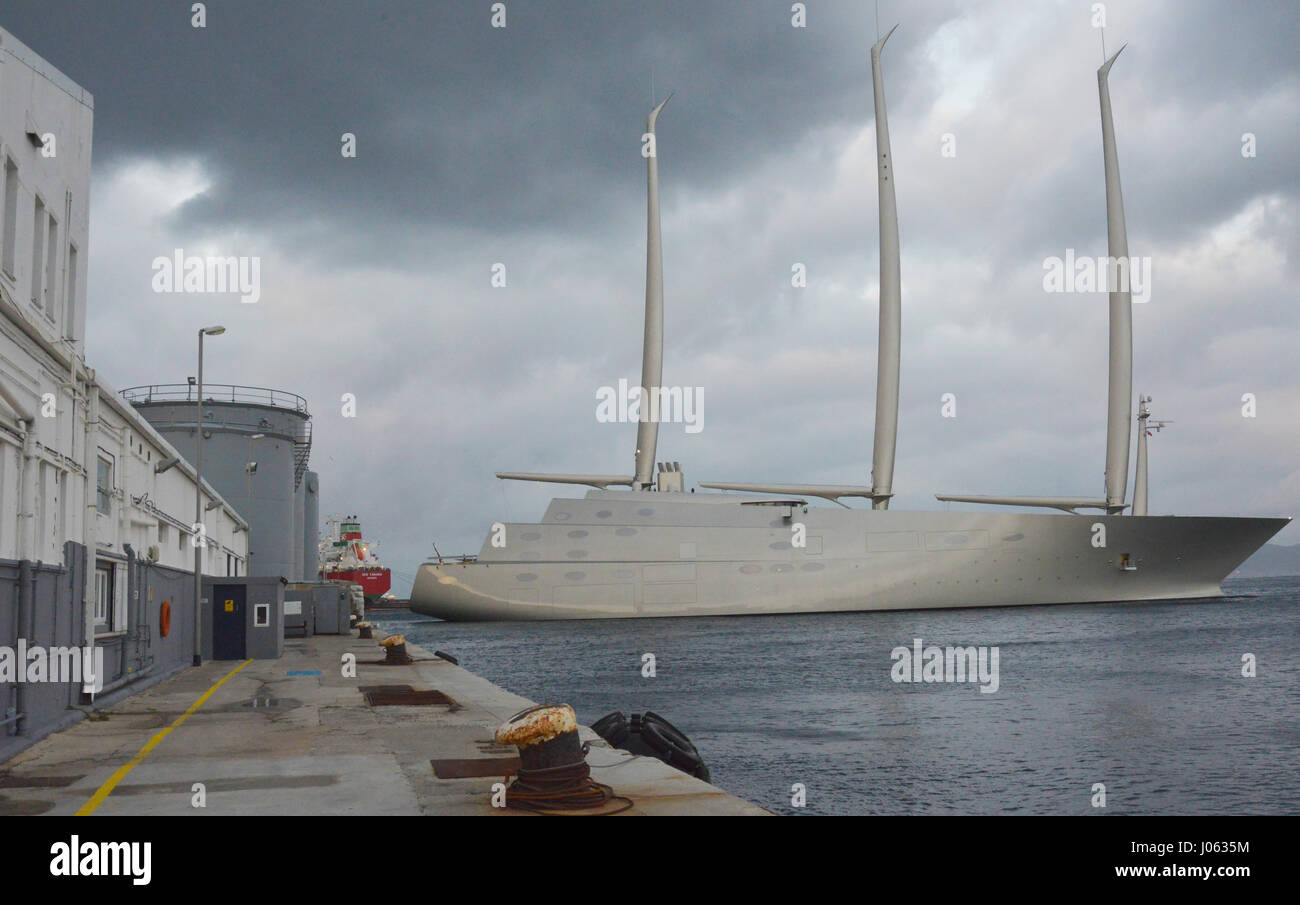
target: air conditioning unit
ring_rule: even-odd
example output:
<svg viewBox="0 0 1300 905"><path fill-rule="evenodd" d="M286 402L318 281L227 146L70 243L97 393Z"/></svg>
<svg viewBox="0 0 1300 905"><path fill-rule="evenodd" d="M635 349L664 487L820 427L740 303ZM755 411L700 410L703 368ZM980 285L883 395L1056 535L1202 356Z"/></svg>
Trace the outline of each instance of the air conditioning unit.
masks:
<svg viewBox="0 0 1300 905"><path fill-rule="evenodd" d="M160 558L160 546L155 544L150 546L147 551L147 559L151 562L158 562Z"/></svg>

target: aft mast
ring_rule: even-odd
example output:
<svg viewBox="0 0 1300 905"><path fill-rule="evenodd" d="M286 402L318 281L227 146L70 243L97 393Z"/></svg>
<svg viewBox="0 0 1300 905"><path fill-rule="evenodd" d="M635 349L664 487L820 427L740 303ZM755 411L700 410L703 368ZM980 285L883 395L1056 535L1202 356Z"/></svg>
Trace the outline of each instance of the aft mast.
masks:
<svg viewBox="0 0 1300 905"><path fill-rule="evenodd" d="M640 408L635 455L634 476L585 474L556 474L505 472L495 473L499 479L583 485L604 489L610 486L629 485L635 490L653 490L655 459L657 449L659 389L662 381L663 337L663 313L664 307L662 249L655 128L658 116L672 97L672 93L652 109L647 118L646 131L651 140L647 147L647 246L645 300L645 316Z"/></svg>
<svg viewBox="0 0 1300 905"><path fill-rule="evenodd" d="M657 446L659 389L662 381L663 337L663 272L657 161L657 142L655 128L658 115L671 98L671 94L651 111L647 117L646 132L650 139L647 149L647 245L645 295L645 313L640 412L636 444L634 489L651 489Z"/></svg>

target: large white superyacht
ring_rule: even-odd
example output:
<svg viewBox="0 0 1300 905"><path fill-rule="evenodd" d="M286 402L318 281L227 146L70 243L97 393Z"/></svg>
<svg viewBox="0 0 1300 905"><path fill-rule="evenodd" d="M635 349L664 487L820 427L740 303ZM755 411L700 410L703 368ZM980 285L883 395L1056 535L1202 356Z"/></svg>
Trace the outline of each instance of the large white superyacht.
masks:
<svg viewBox="0 0 1300 905"><path fill-rule="evenodd" d="M1031 513L890 511L898 415L901 301L898 223L880 54L892 30L870 48L875 107L880 233L879 349L871 486L700 482L713 493L689 493L677 462L656 463L657 421L638 422L634 475L497 473L501 479L589 486L584 496L554 498L539 523L509 523L489 534L478 554L426 562L420 568L410 597L413 611L450 620L523 620L761 614L1073 603L1217 597L1222 579L1286 525L1290 519L1147 515L1145 398L1133 399L1131 294L1126 287L1109 286L1109 386L1104 497L937 496L938 500L1044 509ZM654 393L662 384L663 298L657 155L648 155L647 274L642 383ZM1109 256L1127 261L1128 248L1107 79L1118 52L1098 70L1103 143ZM1134 496L1126 502L1132 420L1139 422ZM647 131L653 134L664 100L648 116ZM808 506L809 499L827 500L839 506ZM849 507L844 500L870 501L870 506Z"/></svg>

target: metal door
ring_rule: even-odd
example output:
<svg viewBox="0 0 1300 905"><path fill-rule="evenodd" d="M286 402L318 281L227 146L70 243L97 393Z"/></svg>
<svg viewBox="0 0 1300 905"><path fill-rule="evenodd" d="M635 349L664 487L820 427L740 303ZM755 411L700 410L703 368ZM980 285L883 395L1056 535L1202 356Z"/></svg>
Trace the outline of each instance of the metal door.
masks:
<svg viewBox="0 0 1300 905"><path fill-rule="evenodd" d="M246 589L244 585L214 585L213 590L213 659L220 660L244 659L246 655L246 617L245 613Z"/></svg>

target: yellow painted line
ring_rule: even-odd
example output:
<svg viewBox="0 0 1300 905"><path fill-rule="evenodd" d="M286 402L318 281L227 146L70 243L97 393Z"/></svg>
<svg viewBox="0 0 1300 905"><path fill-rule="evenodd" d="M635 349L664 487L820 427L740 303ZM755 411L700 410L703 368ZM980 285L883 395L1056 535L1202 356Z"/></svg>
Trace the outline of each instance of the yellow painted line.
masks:
<svg viewBox="0 0 1300 905"><path fill-rule="evenodd" d="M169 726L154 735L131 760L116 771L76 813L76 816L85 816L93 813L127 774L145 759L152 750L171 732L182 724L195 712L227 681L253 661L249 658L217 682Z"/></svg>

